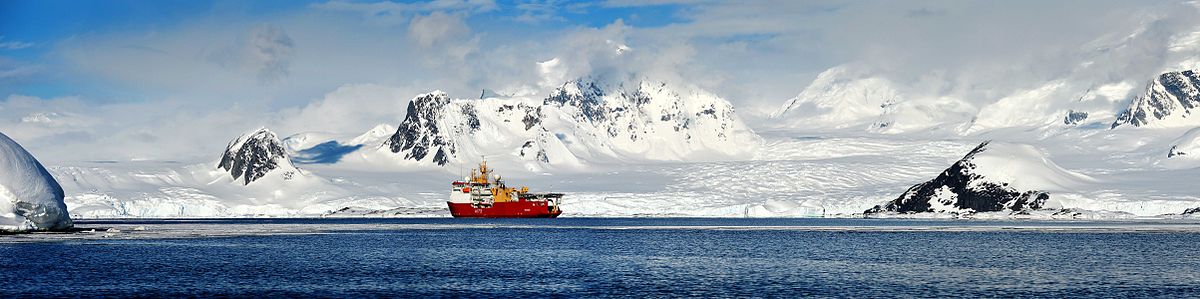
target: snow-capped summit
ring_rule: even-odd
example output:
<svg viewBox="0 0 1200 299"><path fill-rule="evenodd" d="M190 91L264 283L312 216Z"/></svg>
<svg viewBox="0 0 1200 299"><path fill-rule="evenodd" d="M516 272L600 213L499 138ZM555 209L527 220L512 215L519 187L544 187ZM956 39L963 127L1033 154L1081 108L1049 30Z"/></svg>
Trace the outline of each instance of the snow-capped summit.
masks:
<svg viewBox="0 0 1200 299"><path fill-rule="evenodd" d="M954 95L924 92L910 82L897 82L894 77L865 65L852 63L833 67L822 72L797 96L788 100L777 110L769 115L780 126L802 129L828 130L833 129L859 129L881 133L902 133L937 128L947 124L963 123L972 119L978 109Z"/></svg>
<svg viewBox="0 0 1200 299"><path fill-rule="evenodd" d="M772 118L784 119L797 125L842 128L870 124L876 127L885 127L891 124L886 120L882 119L889 110L905 99L892 81L868 72L858 71L856 67L844 65L831 68L819 74L816 79L797 96L789 100L777 111L771 114Z"/></svg>
<svg viewBox="0 0 1200 299"><path fill-rule="evenodd" d="M71 228L73 224L64 201L64 190L49 172L29 153L21 146L4 134L0 132L0 230L14 231L37 230L59 230Z"/></svg>
<svg viewBox="0 0 1200 299"><path fill-rule="evenodd" d="M1035 210L1050 207L1051 192L1069 191L1093 181L1090 177L1063 169L1050 160L1038 149L1029 145L985 141L932 180L915 185L894 200L866 211L867 214L886 212L912 213L916 212L957 213Z"/></svg>
<svg viewBox="0 0 1200 299"><path fill-rule="evenodd" d="M453 99L439 91L421 95L411 100L405 119L383 146L404 160L416 161L440 166L481 156L503 155L526 164L528 169L539 169L549 165L578 164L583 160L666 160L709 159L732 156L749 151L757 143L757 136L738 119L728 101L696 88L676 89L665 83L642 81L630 84L612 83L591 79L579 79L564 83L543 99L515 98Z"/></svg>
<svg viewBox="0 0 1200 299"><path fill-rule="evenodd" d="M1193 111L1200 110L1200 75L1191 70L1163 73L1148 84L1144 93L1133 100L1128 107L1121 113L1111 127L1115 128L1121 125L1127 124L1137 127L1147 126L1160 127L1200 126L1200 116L1192 116Z"/></svg>
<svg viewBox="0 0 1200 299"><path fill-rule="evenodd" d="M382 146L397 129L396 127L385 123L383 124L378 124L370 130L351 139L349 144L377 147Z"/></svg>
<svg viewBox="0 0 1200 299"><path fill-rule="evenodd" d="M241 179L246 186L270 173L278 171L287 180L300 173L291 162L283 143L275 133L264 127L245 134L230 142L216 168L228 171L235 181Z"/></svg>
<svg viewBox="0 0 1200 299"><path fill-rule="evenodd" d="M758 137L740 121L730 103L722 98L697 88L678 88L667 83L645 80L629 83L611 83L589 79L567 81L543 101L542 112L548 130L557 133L570 133L576 140L566 140L575 154L599 149L623 158L657 160L682 160L699 156L736 156L752 148Z"/></svg>

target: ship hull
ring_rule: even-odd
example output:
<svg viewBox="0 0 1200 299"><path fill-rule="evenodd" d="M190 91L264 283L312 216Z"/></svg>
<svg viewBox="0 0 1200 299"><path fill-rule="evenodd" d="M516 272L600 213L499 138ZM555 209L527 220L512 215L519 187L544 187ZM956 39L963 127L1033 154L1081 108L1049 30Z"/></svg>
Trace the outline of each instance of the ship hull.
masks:
<svg viewBox="0 0 1200 299"><path fill-rule="evenodd" d="M551 209L545 201L514 201L512 202L499 202L495 203L490 207L477 207L469 203L461 203L447 202L452 216L456 218L553 218L557 217L561 214L561 210L555 209Z"/></svg>

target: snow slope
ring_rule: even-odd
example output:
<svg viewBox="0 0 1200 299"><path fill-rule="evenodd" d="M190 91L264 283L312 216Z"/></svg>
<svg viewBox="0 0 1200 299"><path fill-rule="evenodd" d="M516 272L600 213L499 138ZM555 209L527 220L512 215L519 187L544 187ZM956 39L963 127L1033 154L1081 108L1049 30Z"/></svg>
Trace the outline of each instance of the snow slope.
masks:
<svg viewBox="0 0 1200 299"><path fill-rule="evenodd" d="M934 179L911 187L898 198L884 205L874 207L866 213L894 212L909 213L915 212L960 213L1010 211L1019 212L1061 206L1060 202L1048 202L1059 192L1073 192L1095 182L1093 178L1063 169L1049 159L1039 150L1029 145L985 141Z"/></svg>
<svg viewBox="0 0 1200 299"><path fill-rule="evenodd" d="M819 74L815 80L797 96L786 101L780 109L772 114L771 118L784 121L788 126L795 127L836 129L855 128L884 132L896 132L926 128L936 125L948 113L954 113L957 108L946 106L939 110L913 105L921 101L910 100L914 95L906 94L899 85L885 77L869 71L858 65L841 65L829 69ZM951 101L944 104L958 105Z"/></svg>
<svg viewBox="0 0 1200 299"><path fill-rule="evenodd" d="M0 132L0 184L0 230L11 231L44 230L61 230L71 228L73 224L64 201L64 190L50 173L26 150L6 135Z"/></svg>
<svg viewBox="0 0 1200 299"><path fill-rule="evenodd" d="M1200 167L1200 127L1189 130L1179 137L1172 141L1166 155L1167 159L1161 162L1177 169L1178 168Z"/></svg>
<svg viewBox="0 0 1200 299"><path fill-rule="evenodd" d="M861 136L809 135L769 131L764 133L765 143L752 155L728 161L613 163L591 163L585 171L530 171L517 164L496 163L497 170L512 183L528 186L534 191L565 192L564 217L595 216L812 217L855 214L897 198L912 186L938 176L980 142L972 138L929 141L908 136L866 134ZM245 185L211 166L216 162L85 161L54 165L48 169L63 183L72 214L81 217L166 217L315 216L348 208L360 215L395 215L384 211L439 211L444 207L450 181L463 176L452 169L377 167L354 163L300 164L311 180L272 184L264 180ZM1200 206L1200 197L1192 182L1200 173L1200 168L1177 168L1160 165L1172 137L1141 135L1146 132L1100 128L1074 130L1042 140L1020 135L990 136L999 140L1031 140L1041 156L1059 167L1047 166L1035 158L1008 173L1019 173L1032 169L1061 169L1091 177L1095 182L1049 178L1017 183L1024 187L1048 191L1054 204L1073 211L1063 217L1156 216ZM406 212L401 214L447 216L443 213L427 214ZM1084 210L1115 212L1088 213Z"/></svg>
<svg viewBox="0 0 1200 299"><path fill-rule="evenodd" d="M63 179L63 186L71 191L66 200L72 204L71 214L80 217L197 217L318 215L351 206L375 209L387 209L414 204L390 189L371 190L337 178L329 179L301 170L294 166L280 139L270 130L262 128L241 135L231 143L218 162L199 161L184 163L168 161L87 161L51 168L52 172Z"/></svg>

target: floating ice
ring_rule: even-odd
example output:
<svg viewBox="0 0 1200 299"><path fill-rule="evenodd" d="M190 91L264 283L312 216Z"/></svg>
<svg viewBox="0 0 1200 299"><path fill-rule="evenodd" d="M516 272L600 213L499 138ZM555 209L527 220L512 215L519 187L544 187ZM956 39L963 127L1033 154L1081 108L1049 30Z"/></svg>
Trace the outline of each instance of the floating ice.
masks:
<svg viewBox="0 0 1200 299"><path fill-rule="evenodd" d="M0 230L18 231L37 230L59 230L71 228L72 224L64 199L64 191L58 183L36 159L21 146L4 134L0 132Z"/></svg>

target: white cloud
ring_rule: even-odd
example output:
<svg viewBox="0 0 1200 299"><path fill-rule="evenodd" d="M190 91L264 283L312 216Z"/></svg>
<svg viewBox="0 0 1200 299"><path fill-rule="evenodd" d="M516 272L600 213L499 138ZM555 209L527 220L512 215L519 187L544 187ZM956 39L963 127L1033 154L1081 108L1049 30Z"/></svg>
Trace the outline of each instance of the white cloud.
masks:
<svg viewBox="0 0 1200 299"><path fill-rule="evenodd" d="M620 49L628 49L627 42L627 34L632 28L625 25L623 21L619 20L602 28L582 28L565 32L561 40L555 41L551 50L552 58L548 60L539 62L538 66L541 73L543 83L550 83L554 81L560 81L587 76L598 76L621 77L635 72L630 69L636 65L630 63L632 59L628 53ZM550 74L554 77L545 77Z"/></svg>
<svg viewBox="0 0 1200 299"><path fill-rule="evenodd" d="M524 1L516 4L515 8L522 13L514 18L515 21L525 23L532 24L551 21L565 21L567 20L558 13L564 9L565 3L557 0L534 0L530 1ZM582 3L586 5L588 3Z"/></svg>
<svg viewBox="0 0 1200 299"><path fill-rule="evenodd" d="M417 16L413 18L408 28L409 36L415 40L417 44L423 47L446 46L452 44L461 44L471 33L470 29L460 16L444 13L439 11L422 16Z"/></svg>
<svg viewBox="0 0 1200 299"><path fill-rule="evenodd" d="M289 134L310 131L332 132L348 134L361 133L379 123L387 123L393 126L399 125L405 115L408 101L417 94L426 91L412 88L400 88L371 84L346 84L301 108L281 110L278 124L271 125L280 133Z"/></svg>
<svg viewBox="0 0 1200 299"><path fill-rule="evenodd" d="M257 27L251 31L250 36L246 45L252 65L256 66L259 80L265 82L276 82L289 74L290 60L293 56L294 44L292 40L283 30L273 26L263 25Z"/></svg>
<svg viewBox="0 0 1200 299"><path fill-rule="evenodd" d="M13 95L0 103L0 129L45 161L61 161L146 159L169 160L209 157L222 148L225 142L244 128L267 122L260 120L262 111L251 107L231 107L218 112L199 112L198 104L169 101L105 104L91 104L77 97L67 97L47 99L29 96ZM229 127L237 130L226 131Z"/></svg>
<svg viewBox="0 0 1200 299"><path fill-rule="evenodd" d="M28 48L32 47L35 45L34 43L17 41L5 41L5 36L0 36L0 49L9 50L16 50Z"/></svg>
<svg viewBox="0 0 1200 299"><path fill-rule="evenodd" d="M713 0L606 0L602 5L606 7L635 7L648 6L671 5L690 4L713 3L720 2Z"/></svg>
<svg viewBox="0 0 1200 299"><path fill-rule="evenodd" d="M0 79L10 79L26 77L37 73L40 68L35 66L23 65L6 65L0 64Z"/></svg>
<svg viewBox="0 0 1200 299"><path fill-rule="evenodd" d="M537 63L540 76L541 76L540 86L544 88L552 88L563 83L568 78L566 77L567 69L563 65L559 58L554 58L552 59Z"/></svg>
<svg viewBox="0 0 1200 299"><path fill-rule="evenodd" d="M405 3L386 1L365 3L344 1L332 1L310 5L313 7L322 10L359 13L362 18L370 22L385 25L393 25L402 24L413 15L438 11L446 12L480 13L495 10L497 7L493 0L435 0L437 1Z"/></svg>

